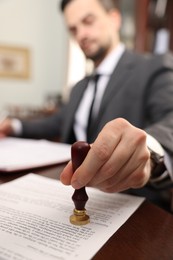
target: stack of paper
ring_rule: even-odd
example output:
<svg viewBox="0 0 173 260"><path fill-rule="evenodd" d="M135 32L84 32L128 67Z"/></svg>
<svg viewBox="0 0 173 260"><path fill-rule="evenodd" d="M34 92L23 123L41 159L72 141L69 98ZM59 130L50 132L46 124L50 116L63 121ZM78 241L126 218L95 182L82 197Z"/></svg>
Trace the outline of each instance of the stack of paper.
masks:
<svg viewBox="0 0 173 260"><path fill-rule="evenodd" d="M58 180L54 180L33 174L30 174L0 186L0 259L7 260L11 259L22 260L55 260L59 259L64 260L87 260L92 258L96 253L124 222L128 219L145 199L123 194L107 194L91 188L86 188L89 199L86 205L87 214L90 216L90 223L84 226L75 226L70 223L69 218L73 211L74 206L71 197L74 191L71 186L64 186Z"/></svg>
<svg viewBox="0 0 173 260"><path fill-rule="evenodd" d="M52 142L45 140L34 140L28 139L12 138L8 137L10 138L5 138L0 140L0 171L15 171L51 165L66 162L71 159L71 146L66 144Z"/></svg>

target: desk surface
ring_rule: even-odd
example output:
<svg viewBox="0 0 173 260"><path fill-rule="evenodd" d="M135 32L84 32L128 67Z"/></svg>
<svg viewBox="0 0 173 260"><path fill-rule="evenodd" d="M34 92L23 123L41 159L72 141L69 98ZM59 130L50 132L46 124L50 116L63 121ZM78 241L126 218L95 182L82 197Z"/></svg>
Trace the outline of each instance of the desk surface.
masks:
<svg viewBox="0 0 173 260"><path fill-rule="evenodd" d="M121 259L146 260L150 259L154 260L160 259L169 260L173 259L173 215L161 209L147 201L145 201L120 229L114 234L94 257L93 260L101 260L110 259L123 260ZM64 165L59 166L54 166L30 171L28 172L32 172L55 179L58 179L61 171ZM24 175L28 173L27 171L22 173L8 173L0 174L0 183L4 183Z"/></svg>

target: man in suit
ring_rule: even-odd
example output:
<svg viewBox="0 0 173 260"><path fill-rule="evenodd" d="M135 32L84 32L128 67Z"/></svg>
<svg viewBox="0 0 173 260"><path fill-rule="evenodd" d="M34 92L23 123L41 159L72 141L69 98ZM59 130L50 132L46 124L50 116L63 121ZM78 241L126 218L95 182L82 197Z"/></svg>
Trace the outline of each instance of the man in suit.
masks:
<svg viewBox="0 0 173 260"><path fill-rule="evenodd" d="M68 103L56 114L49 118L30 122L23 122L7 120L0 126L0 135L16 134L21 137L30 138L45 138L60 137L62 142L72 143L76 140L86 140L92 144L90 151L80 168L73 175L71 161L61 174L61 181L66 185L71 185L76 189L86 186L93 186L107 192L117 192L124 191L145 196L155 203L170 210L170 188L172 184L171 178L173 178L172 168L173 140L173 59L170 55L153 56L149 55L144 56L127 50L120 41L119 32L121 24L121 15L118 8L118 1L112 0L62 0L61 7L68 29L83 51L86 57L93 60L95 69L93 76L85 78L76 84L72 90ZM88 120L94 93L94 79L95 75L99 75L92 113L91 128L88 132Z"/></svg>

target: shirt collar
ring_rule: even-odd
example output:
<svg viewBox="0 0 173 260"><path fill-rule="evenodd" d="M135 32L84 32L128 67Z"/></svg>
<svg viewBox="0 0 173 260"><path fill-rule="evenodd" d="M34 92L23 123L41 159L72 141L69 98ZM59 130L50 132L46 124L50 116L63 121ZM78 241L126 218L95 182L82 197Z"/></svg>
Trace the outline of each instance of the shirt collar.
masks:
<svg viewBox="0 0 173 260"><path fill-rule="evenodd" d="M113 71L116 66L122 55L125 50L125 45L122 43L120 43L114 50L109 53L107 57L103 60L101 64L97 67L96 72L101 75L111 75Z"/></svg>

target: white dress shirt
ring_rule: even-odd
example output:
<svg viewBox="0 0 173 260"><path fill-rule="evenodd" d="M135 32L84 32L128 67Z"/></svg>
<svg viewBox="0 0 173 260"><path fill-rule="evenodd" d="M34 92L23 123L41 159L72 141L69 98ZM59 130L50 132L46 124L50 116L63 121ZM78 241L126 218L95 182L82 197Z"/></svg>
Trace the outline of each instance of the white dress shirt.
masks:
<svg viewBox="0 0 173 260"><path fill-rule="evenodd" d="M109 80L111 75L112 74L114 69L121 57L125 49L125 45L121 43L110 53L96 69L94 73L100 75L97 85L97 90L94 104L93 109L93 114L97 116L101 102L103 96ZM76 137L77 140L81 140L86 141L86 132L89 114L90 109L94 93L94 81L90 80L82 98L76 113L75 115L74 130Z"/></svg>

